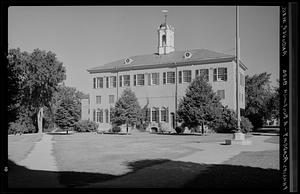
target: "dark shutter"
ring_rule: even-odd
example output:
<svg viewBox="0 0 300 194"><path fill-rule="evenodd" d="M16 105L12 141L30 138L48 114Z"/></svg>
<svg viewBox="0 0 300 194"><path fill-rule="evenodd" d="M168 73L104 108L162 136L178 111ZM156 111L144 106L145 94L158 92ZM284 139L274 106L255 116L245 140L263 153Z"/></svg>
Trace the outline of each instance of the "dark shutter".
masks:
<svg viewBox="0 0 300 194"><path fill-rule="evenodd" d="M163 72L163 84L166 84L166 72Z"/></svg>
<svg viewBox="0 0 300 194"><path fill-rule="evenodd" d="M134 86L136 86L136 80L137 82L136 78L136 75L134 75Z"/></svg>
<svg viewBox="0 0 300 194"><path fill-rule="evenodd" d="M120 74L119 79L119 86L122 87L122 76Z"/></svg>
<svg viewBox="0 0 300 194"><path fill-rule="evenodd" d="M182 83L182 71L179 71L179 83Z"/></svg>
<svg viewBox="0 0 300 194"><path fill-rule="evenodd" d="M195 72L195 76L196 78L199 74L199 70L196 70Z"/></svg>
<svg viewBox="0 0 300 194"><path fill-rule="evenodd" d="M96 78L93 78L93 87L95 90L96 86Z"/></svg>

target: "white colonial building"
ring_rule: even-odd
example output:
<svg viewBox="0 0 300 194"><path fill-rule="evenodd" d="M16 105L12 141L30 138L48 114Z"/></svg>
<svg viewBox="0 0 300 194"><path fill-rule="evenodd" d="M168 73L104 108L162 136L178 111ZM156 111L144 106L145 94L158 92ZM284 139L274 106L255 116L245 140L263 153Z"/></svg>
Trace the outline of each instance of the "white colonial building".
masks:
<svg viewBox="0 0 300 194"><path fill-rule="evenodd" d="M157 53L150 54L146 55L132 56L109 63L93 68L87 70L90 75L89 85L91 86L89 96L91 98L82 100L82 119L88 119L99 123L99 130L107 130L111 128L109 108L113 107L125 88L131 88L137 96L140 106L143 107L147 104L151 126L156 126L161 123L173 130L176 125L175 117L177 104L181 98L185 95L185 91L190 82L197 76L201 74L205 75L215 92L221 96L223 105L227 105L231 109L236 110L236 60L235 56L215 52L205 49L198 49L179 51L175 51L174 40L174 28L164 22L158 29L158 44ZM245 107L245 74L246 66L240 62L239 69L239 77L240 81L239 92L239 105L242 111Z"/></svg>

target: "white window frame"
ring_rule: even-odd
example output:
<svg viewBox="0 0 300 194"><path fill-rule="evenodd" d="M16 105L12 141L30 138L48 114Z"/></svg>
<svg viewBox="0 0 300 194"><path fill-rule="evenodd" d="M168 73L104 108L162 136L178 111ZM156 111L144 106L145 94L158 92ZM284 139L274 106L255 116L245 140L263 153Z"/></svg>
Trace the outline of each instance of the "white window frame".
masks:
<svg viewBox="0 0 300 194"><path fill-rule="evenodd" d="M192 80L192 71L190 70L182 70L182 83L190 83ZM185 77L188 75L184 73L189 73L190 75L190 77ZM185 79L185 78L190 78L187 82Z"/></svg>
<svg viewBox="0 0 300 194"><path fill-rule="evenodd" d="M101 104L101 102L102 98L101 100L101 95L97 95L96 98L96 104ZM99 99L99 100L98 101L98 99Z"/></svg>
<svg viewBox="0 0 300 194"><path fill-rule="evenodd" d="M228 74L227 67L217 67L219 68L214 68L213 71L213 81L216 82L224 82L228 80ZM223 74L225 75L220 74L220 72L218 72L222 69L225 69L226 71L227 72ZM219 77L221 76L225 76L225 80L223 80ZM215 81L215 77L216 75L216 79ZM215 72L216 70L216 74Z"/></svg>
<svg viewBox="0 0 300 194"><path fill-rule="evenodd" d="M136 86L145 86L145 74L136 74ZM139 80L143 80L143 84L139 84ZM141 78L142 75L143 79L138 79Z"/></svg>
<svg viewBox="0 0 300 194"><path fill-rule="evenodd" d="M157 72L153 72L155 73L151 73L151 85L159 85L159 79L160 81L159 77L159 73ZM152 75L157 75L156 79L157 78L156 80L157 82L158 83L154 83L154 79L153 78L154 76Z"/></svg>

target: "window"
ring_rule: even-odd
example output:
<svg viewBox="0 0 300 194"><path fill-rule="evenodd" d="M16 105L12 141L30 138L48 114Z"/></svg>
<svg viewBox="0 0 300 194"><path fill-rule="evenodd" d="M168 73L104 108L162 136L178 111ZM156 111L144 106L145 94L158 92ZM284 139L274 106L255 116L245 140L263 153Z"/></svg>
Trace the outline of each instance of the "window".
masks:
<svg viewBox="0 0 300 194"><path fill-rule="evenodd" d="M109 77L106 77L106 88L109 88Z"/></svg>
<svg viewBox="0 0 300 194"><path fill-rule="evenodd" d="M100 111L98 108L97 113L96 123L97 122L103 123L103 110L101 109Z"/></svg>
<svg viewBox="0 0 300 194"><path fill-rule="evenodd" d="M182 83L182 71L179 71L179 83Z"/></svg>
<svg viewBox="0 0 300 194"><path fill-rule="evenodd" d="M151 84L154 85L159 85L159 73L152 73L151 76Z"/></svg>
<svg viewBox="0 0 300 194"><path fill-rule="evenodd" d="M120 74L119 79L119 86L122 87L122 76Z"/></svg>
<svg viewBox="0 0 300 194"><path fill-rule="evenodd" d="M96 78L93 78L93 87L95 90L96 86Z"/></svg>
<svg viewBox="0 0 300 194"><path fill-rule="evenodd" d="M207 81L209 81L209 69L200 69L200 76L204 76L202 77Z"/></svg>
<svg viewBox="0 0 300 194"><path fill-rule="evenodd" d="M216 81L227 81L227 68L215 68L213 72L213 80Z"/></svg>
<svg viewBox="0 0 300 194"><path fill-rule="evenodd" d="M159 120L159 109L157 108L153 108L152 111L152 120L153 122L157 122L158 124Z"/></svg>
<svg viewBox="0 0 300 194"><path fill-rule="evenodd" d="M241 72L240 75L240 85L244 87L245 85L245 79L243 74Z"/></svg>
<svg viewBox="0 0 300 194"><path fill-rule="evenodd" d="M145 81L144 78L145 77L144 74L137 74L137 85L141 86L144 85Z"/></svg>
<svg viewBox="0 0 300 194"><path fill-rule="evenodd" d="M116 87L117 79L116 81L116 76L110 76L110 86L114 88Z"/></svg>
<svg viewBox="0 0 300 194"><path fill-rule="evenodd" d="M163 35L162 38L162 45L165 46L166 44L166 35Z"/></svg>
<svg viewBox="0 0 300 194"><path fill-rule="evenodd" d="M181 80L185 83L191 82L191 70L184 70L183 73L183 80Z"/></svg>
<svg viewBox="0 0 300 194"><path fill-rule="evenodd" d="M161 110L161 121L168 122L168 109L163 107Z"/></svg>
<svg viewBox="0 0 300 194"><path fill-rule="evenodd" d="M114 95L109 95L109 103L114 103Z"/></svg>
<svg viewBox="0 0 300 194"><path fill-rule="evenodd" d="M109 123L109 119L110 121L109 116L109 112L107 108L105 111L105 115L106 123Z"/></svg>
<svg viewBox="0 0 300 194"><path fill-rule="evenodd" d="M96 96L96 104L101 104L101 96Z"/></svg>
<svg viewBox="0 0 300 194"><path fill-rule="evenodd" d="M130 75L123 75L124 85L125 86L130 86Z"/></svg>
<svg viewBox="0 0 300 194"><path fill-rule="evenodd" d="M175 83L175 72L164 72L163 75L163 82L164 84L169 83Z"/></svg>
<svg viewBox="0 0 300 194"><path fill-rule="evenodd" d="M220 96L221 99L225 99L225 90L217 90L217 95Z"/></svg>
<svg viewBox="0 0 300 194"><path fill-rule="evenodd" d="M103 77L97 77L97 88L103 88Z"/></svg>

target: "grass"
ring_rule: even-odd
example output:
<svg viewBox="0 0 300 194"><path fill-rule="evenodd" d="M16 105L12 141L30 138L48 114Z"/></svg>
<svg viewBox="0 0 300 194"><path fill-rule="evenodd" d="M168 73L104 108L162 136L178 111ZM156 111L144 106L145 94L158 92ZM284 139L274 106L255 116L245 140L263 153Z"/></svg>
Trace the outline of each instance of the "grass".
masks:
<svg viewBox="0 0 300 194"><path fill-rule="evenodd" d="M250 152L243 152L224 162L223 164L238 165L246 166L257 167L267 169L275 169L279 170L279 150L275 150L274 151L270 151Z"/></svg>
<svg viewBox="0 0 300 194"><path fill-rule="evenodd" d="M54 154L59 169L63 171L97 172L118 175L130 172L131 170L126 163L144 159L155 159L159 158L164 159L173 159L186 156L200 150L184 145L191 143L195 143L203 141L224 141L224 139L233 136L230 134L222 134L203 136L183 136L163 135L143 133L128 135L110 135L89 133L79 134L75 134L71 136L54 136Z"/></svg>
<svg viewBox="0 0 300 194"><path fill-rule="evenodd" d="M40 141L40 140L42 136L43 135L35 133L37 134L33 134L13 135L9 135L8 138L8 156L11 160L16 161L16 162L26 158L26 157L30 152L33 148L36 142Z"/></svg>
<svg viewBox="0 0 300 194"><path fill-rule="evenodd" d="M272 137L268 138L270 139L265 140L265 142L277 144L281 143L280 142L279 136L274 136Z"/></svg>
<svg viewBox="0 0 300 194"><path fill-rule="evenodd" d="M53 172L30 170L16 165L13 161L21 158L32 149L34 142L38 141L40 137L36 135L10 136L9 137L10 169L9 183L14 183L18 186L26 185L37 186L47 186L47 180L51 186L78 187L154 187L156 188L179 187L207 189L236 189L245 188L250 190L257 189L278 189L280 184L279 161L279 151L243 152L237 155L221 164L216 165L212 164L202 164L187 162L174 161L174 159L179 158L201 151L200 150L188 145L197 143L222 142L226 139L232 137L232 134L214 134L202 136L182 135L166 135L142 133L123 136L119 135L110 135L90 133L76 133L72 135L54 135L53 140L55 141L53 152L60 172ZM273 136L266 140L267 142L276 143L278 136Z"/></svg>

